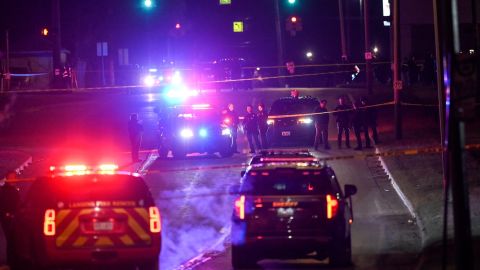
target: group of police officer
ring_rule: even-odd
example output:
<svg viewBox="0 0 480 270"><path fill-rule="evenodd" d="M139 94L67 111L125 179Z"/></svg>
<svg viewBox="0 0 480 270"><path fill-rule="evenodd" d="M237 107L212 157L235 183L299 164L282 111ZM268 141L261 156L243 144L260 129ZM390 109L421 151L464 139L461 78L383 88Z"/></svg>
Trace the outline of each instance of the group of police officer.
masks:
<svg viewBox="0 0 480 270"><path fill-rule="evenodd" d="M377 128L377 114L375 108L369 105L367 100L364 96L351 105L347 105L347 97L340 96L336 107L333 112L328 112L327 105L327 100L322 99L314 111L315 129L316 131L314 143L314 149L318 150L320 144L323 144L325 150L331 149L328 139L328 130L330 114L333 113L336 119L338 134L337 138L338 148L341 149L343 137L345 137L345 146L350 149L350 129L353 128L357 144L354 150L361 150L365 147L361 138L363 133L366 148L372 147L369 131L371 130L375 144L379 144ZM257 112L253 112L253 105L246 105L246 112L243 118L242 127L249 143L250 153L255 153L255 149L268 148L267 136L268 122L268 114L264 104L260 103L257 108ZM235 111L233 103L229 103L227 109L222 112L231 120L230 127L232 131L233 143L233 151L238 154L237 141L238 128L240 124L239 116ZM299 98L299 92L296 90L291 90L291 98Z"/></svg>
<svg viewBox="0 0 480 270"><path fill-rule="evenodd" d="M332 114L336 117L336 120L338 134L337 138L338 148L341 149L343 136L345 136L345 146L350 149L350 128L353 127L357 144L357 146L354 150L363 150L363 144L361 136L363 132L365 143L365 148L372 148L369 132L370 129L372 132L374 144L379 144L377 128L377 114L375 108L369 105L367 100L364 96L359 100L353 103L353 106L347 105L345 97L342 96L338 98L338 103ZM315 150L318 150L319 144L323 143L326 150L331 148L328 142L328 133L329 113L326 107L327 101L323 99L315 110L315 124L316 132L314 146Z"/></svg>

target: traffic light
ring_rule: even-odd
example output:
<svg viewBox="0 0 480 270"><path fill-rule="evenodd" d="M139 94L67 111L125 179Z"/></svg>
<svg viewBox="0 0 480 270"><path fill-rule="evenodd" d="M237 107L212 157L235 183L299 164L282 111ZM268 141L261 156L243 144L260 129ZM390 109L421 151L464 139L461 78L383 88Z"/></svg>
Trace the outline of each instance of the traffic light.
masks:
<svg viewBox="0 0 480 270"><path fill-rule="evenodd" d="M296 0L288 0L288 3L292 5L294 5L296 2Z"/></svg>
<svg viewBox="0 0 480 270"><path fill-rule="evenodd" d="M181 28L181 24L180 23L176 23L175 27L176 29L180 29Z"/></svg>
<svg viewBox="0 0 480 270"><path fill-rule="evenodd" d="M292 16L290 19L290 20L292 23L296 23L297 21L297 17L296 16Z"/></svg>
<svg viewBox="0 0 480 270"><path fill-rule="evenodd" d="M154 0L144 0L143 5L147 8L151 8L153 6L153 2L152 1Z"/></svg>
<svg viewBox="0 0 480 270"><path fill-rule="evenodd" d="M47 28L43 28L41 31L41 34L44 36L48 36L49 31L48 30Z"/></svg>

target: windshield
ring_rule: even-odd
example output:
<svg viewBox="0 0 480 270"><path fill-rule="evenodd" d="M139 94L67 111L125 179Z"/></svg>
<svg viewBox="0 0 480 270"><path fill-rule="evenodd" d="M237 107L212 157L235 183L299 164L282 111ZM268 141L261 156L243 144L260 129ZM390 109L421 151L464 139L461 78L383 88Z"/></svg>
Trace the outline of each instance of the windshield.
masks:
<svg viewBox="0 0 480 270"><path fill-rule="evenodd" d="M276 115L295 114L308 113L312 113L319 103L316 99L306 99L302 100L288 99L283 100L278 100L274 102L272 106L270 111L270 115Z"/></svg>

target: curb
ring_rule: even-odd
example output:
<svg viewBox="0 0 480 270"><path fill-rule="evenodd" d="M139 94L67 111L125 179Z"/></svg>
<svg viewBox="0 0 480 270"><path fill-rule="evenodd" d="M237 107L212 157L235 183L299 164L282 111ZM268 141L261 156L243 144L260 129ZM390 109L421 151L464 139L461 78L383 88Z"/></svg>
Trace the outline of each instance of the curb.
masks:
<svg viewBox="0 0 480 270"><path fill-rule="evenodd" d="M385 171L386 175L387 174L394 189L408 210L413 219L415 219L417 226L419 229L422 241L422 246L424 245L425 239L425 228L412 203L401 189L386 165L386 164L383 158L379 156L378 158L382 167ZM378 148L376 147L375 146L375 151L376 153L380 152Z"/></svg>

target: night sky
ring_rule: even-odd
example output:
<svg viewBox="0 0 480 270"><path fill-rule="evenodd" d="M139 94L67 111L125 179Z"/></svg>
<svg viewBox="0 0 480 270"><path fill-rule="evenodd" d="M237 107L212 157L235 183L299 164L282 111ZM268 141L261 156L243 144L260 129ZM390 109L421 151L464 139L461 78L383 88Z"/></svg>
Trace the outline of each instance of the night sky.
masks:
<svg viewBox="0 0 480 270"><path fill-rule="evenodd" d="M108 41L110 50L115 51L119 48L129 48L131 64L152 64L164 59L177 61L187 65L197 61L209 61L225 57L242 57L259 65L270 65L276 63L276 51L274 5L273 0L232 0L232 6L220 6L217 0L155 0L155 6L150 10L143 8L143 0L61 0L61 27L62 45L71 52L71 58L88 61L95 58L97 41ZM340 58L340 46L338 8L338 2L331 0L297 0L296 6L291 6L284 0L280 6L286 53L286 58L299 62L306 61L304 56L306 51L310 50L314 53L316 62L338 62ZM2 45L4 49L4 30L10 29L11 51L34 50L50 50L51 44L50 37L44 37L40 34L42 27L51 27L51 0L1 0L0 9L0 25ZM360 58L363 49L363 28L359 15L359 1L345 1L347 6L347 37L349 41L350 59ZM381 0L372 0L372 42L382 43L389 30L381 27ZM293 38L285 29L285 22L290 15L300 16L304 29ZM234 20L243 20L245 24L245 33L233 33L232 24ZM181 30L174 29L176 22L181 24Z"/></svg>

